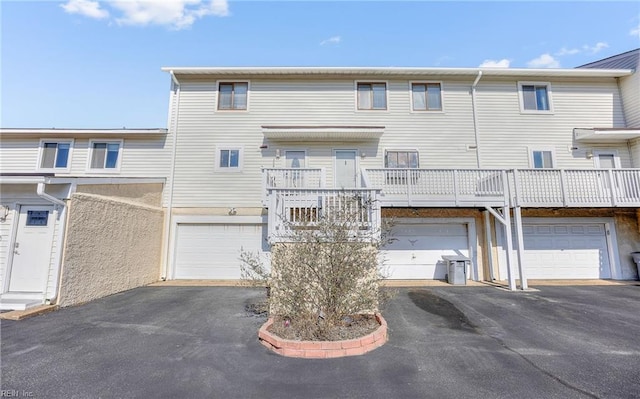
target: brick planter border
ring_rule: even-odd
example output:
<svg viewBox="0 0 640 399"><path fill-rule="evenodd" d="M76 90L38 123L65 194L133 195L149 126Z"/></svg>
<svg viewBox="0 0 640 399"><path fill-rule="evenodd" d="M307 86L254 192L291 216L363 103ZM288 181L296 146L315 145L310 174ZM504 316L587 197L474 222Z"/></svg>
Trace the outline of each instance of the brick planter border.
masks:
<svg viewBox="0 0 640 399"><path fill-rule="evenodd" d="M340 341L300 341L283 339L269 332L268 329L273 323L273 318L269 318L267 322L261 327L258 333L259 341L267 348L283 356L290 357L319 359L361 355L377 348L385 344L388 338L387 333L387 324L383 317L378 313L374 315L381 326L373 332L360 338Z"/></svg>

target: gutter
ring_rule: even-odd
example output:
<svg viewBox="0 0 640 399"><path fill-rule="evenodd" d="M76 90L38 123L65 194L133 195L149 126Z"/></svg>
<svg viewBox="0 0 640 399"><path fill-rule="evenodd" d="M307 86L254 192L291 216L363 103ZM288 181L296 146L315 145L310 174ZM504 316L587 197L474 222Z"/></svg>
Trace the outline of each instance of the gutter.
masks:
<svg viewBox="0 0 640 399"><path fill-rule="evenodd" d="M55 267L56 274L53 280L53 286L52 288L53 296L46 298L48 282L51 276L48 273L46 284L44 289L45 303L52 304L57 299L59 291L60 283L59 285L60 270L62 266L62 254L63 250L62 246L66 233L66 228L67 206L65 202L57 198L56 198L45 192L46 183L37 183L36 194L41 198L56 205L55 210L58 214L61 220L59 227L59 237L57 241L58 245L57 252L58 250L58 258L56 268ZM62 211L58 211L58 207L62 207Z"/></svg>
<svg viewBox="0 0 640 399"><path fill-rule="evenodd" d="M476 106L476 89L477 85L483 75L483 71L479 70L476 78L473 83L471 88L472 108L474 129L476 152L477 164L477 168L480 169L481 167L481 162L479 141L479 137L478 120Z"/></svg>
<svg viewBox="0 0 640 399"><path fill-rule="evenodd" d="M165 244L161 277L161 280L167 280L171 254L170 247L172 235L170 230L171 228L173 204L174 187L177 147L177 133L181 86L180 83L176 77L173 70L169 71L172 80L176 87L175 95L176 97L175 104L175 108L171 107L173 112L175 109L175 115L170 115L169 125L174 125L169 127L173 135L172 146L171 164L170 171L169 194L165 219L164 234L164 244ZM173 121L170 120L173 116Z"/></svg>

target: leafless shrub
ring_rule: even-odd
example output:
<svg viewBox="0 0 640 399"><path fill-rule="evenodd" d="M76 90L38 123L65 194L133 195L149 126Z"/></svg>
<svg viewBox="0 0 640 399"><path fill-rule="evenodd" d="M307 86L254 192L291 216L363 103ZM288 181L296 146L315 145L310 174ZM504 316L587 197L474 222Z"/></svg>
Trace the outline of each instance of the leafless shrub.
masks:
<svg viewBox="0 0 640 399"><path fill-rule="evenodd" d="M360 314L370 314L378 310L381 301L391 295L391 290L379 290L379 281L387 277L379 255L380 247L391 240L389 235L390 227L387 222L382 228L372 227L369 211L374 204L364 201L358 197L344 197L334 202L341 205L326 208L326 214L308 221L285 224L286 237L272 246L271 269L265 267L258 254L242 252L242 278L249 284L267 286L270 292L268 300L270 315L281 321L289 320L298 331L297 335L305 339L320 340L328 336L333 328L344 324L345 318Z"/></svg>

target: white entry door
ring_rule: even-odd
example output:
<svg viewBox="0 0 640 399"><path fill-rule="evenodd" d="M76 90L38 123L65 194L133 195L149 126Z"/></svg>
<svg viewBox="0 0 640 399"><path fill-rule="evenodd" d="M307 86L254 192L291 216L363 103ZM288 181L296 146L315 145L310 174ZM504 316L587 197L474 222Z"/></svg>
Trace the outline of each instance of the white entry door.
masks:
<svg viewBox="0 0 640 399"><path fill-rule="evenodd" d="M9 283L9 291L16 292L40 292L44 290L50 264L54 226L55 222L52 206L21 206L18 219L18 224L13 252Z"/></svg>
<svg viewBox="0 0 640 399"><path fill-rule="evenodd" d="M335 175L335 188L353 188L357 187L356 176L357 178L356 165L356 150L335 150L335 167L334 171Z"/></svg>

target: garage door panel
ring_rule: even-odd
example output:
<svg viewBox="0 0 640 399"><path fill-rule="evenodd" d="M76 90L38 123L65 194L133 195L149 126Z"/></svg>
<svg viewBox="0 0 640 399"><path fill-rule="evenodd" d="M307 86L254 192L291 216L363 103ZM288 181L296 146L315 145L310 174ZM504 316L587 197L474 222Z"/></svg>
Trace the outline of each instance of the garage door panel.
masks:
<svg viewBox="0 0 640 399"><path fill-rule="evenodd" d="M611 278L608 248L605 227L603 223L545 223L541 224L529 223L525 220L523 227L524 250L523 259L527 278L534 279L588 279ZM506 278L506 268L504 259L500 272L502 277ZM514 237L513 245L515 251L516 242Z"/></svg>
<svg viewBox="0 0 640 399"><path fill-rule="evenodd" d="M177 228L175 261L174 266L174 275L176 279L240 279L240 268L241 264L240 257L242 251L259 252L263 254L264 260L268 262L268 256L267 229L265 225L257 224L178 224Z"/></svg>
<svg viewBox="0 0 640 399"><path fill-rule="evenodd" d="M442 259L442 255L469 255L467 229L466 224L451 224L410 224L394 226L392 233L393 242L385 246L382 252L385 269L391 279L445 279L448 270Z"/></svg>

